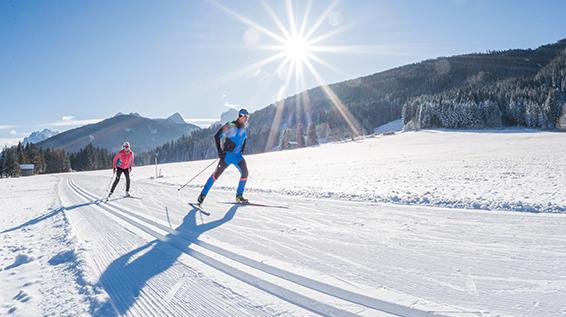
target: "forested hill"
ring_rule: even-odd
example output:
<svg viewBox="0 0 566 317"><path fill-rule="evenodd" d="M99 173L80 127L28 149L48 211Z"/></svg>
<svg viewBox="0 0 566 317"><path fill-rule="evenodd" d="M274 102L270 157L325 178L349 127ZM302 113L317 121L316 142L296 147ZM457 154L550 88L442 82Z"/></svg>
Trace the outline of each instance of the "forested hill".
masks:
<svg viewBox="0 0 566 317"><path fill-rule="evenodd" d="M353 118L353 129L325 92L325 87L317 87L272 104L251 114L249 129L248 154L316 144L314 140L329 141L350 138L354 135L372 133L373 129L385 123L401 118L404 109L404 122L414 128L441 127L474 128L511 125L551 127L551 124L535 124L533 112L538 106L524 104L507 113L504 108L511 102L515 93L525 97L533 95L533 91L538 91L533 99L540 106L548 97L560 103L561 94L548 94L548 88L542 91L539 85L551 87L564 80L560 55L566 47L566 39L556 43L542 46L536 49L519 49L470 54L448 57L442 57L400 67L363 77L329 85L330 90L336 95ZM164 162L193 160L214 157L215 153L212 136L218 126L213 126L168 143L146 154L142 158L149 163L156 154ZM457 121L454 125L431 114L431 118L417 116L428 111L445 111L446 115L468 116L468 108L477 110L480 114L493 111L502 113L500 120L486 115L480 115L481 120ZM439 100L444 100L448 96L459 102L470 98L457 99L467 94L484 96L491 90L499 92L490 94L499 98L483 103L471 104L455 110ZM543 112L537 110L537 117L544 117Z"/></svg>
<svg viewBox="0 0 566 317"><path fill-rule="evenodd" d="M437 94L420 96L409 101L405 105L403 111L403 121L406 128L414 129L431 128L496 128L513 126L545 129L566 128L566 50L565 49L535 74L520 76L497 81L493 83L482 81L476 85L461 85L450 90ZM559 43L564 44L564 40Z"/></svg>

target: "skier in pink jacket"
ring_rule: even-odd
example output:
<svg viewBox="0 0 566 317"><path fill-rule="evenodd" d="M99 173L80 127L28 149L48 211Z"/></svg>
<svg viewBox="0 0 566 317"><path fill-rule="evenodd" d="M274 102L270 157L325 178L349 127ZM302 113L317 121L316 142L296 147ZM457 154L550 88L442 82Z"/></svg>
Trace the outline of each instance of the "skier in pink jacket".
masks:
<svg viewBox="0 0 566 317"><path fill-rule="evenodd" d="M114 182L108 195L109 198L113 193L120 179L122 173L124 173L126 180L126 197L130 197L129 191L130 187L130 174L132 167L134 163L134 155L133 151L131 151L129 142L124 142L121 149L115 156L113 160L113 171L116 175L116 178Z"/></svg>

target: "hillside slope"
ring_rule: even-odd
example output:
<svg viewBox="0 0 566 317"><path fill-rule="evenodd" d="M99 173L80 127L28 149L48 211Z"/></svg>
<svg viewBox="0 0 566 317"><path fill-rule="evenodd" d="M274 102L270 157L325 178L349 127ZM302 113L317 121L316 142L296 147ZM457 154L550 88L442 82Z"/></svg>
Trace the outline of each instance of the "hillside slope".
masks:
<svg viewBox="0 0 566 317"><path fill-rule="evenodd" d="M536 49L521 49L438 58L396 68L371 75L334 84L328 86L343 104L342 112L334 104L321 87L314 88L270 105L253 113L250 118L247 148L248 153L262 153L284 148L283 141L287 139L297 142L301 137L307 140L317 138L322 142L350 139L357 134L371 134L379 126L402 118L404 108L404 124L415 121L409 128L445 127L450 128L473 128L510 126L549 127L547 112L557 112L561 101L560 96L549 95L549 88L552 84L566 81L565 72L551 72L561 64L556 62L566 47L566 39L556 43L542 46ZM218 126L214 125L193 135L173 141L148 153L142 160L145 164L152 163L156 155L164 162L187 161L216 157L212 137ZM448 96L454 99L453 92L495 90L499 91L497 102L503 105L500 110L495 102L469 102L469 94L455 94L465 100L462 107L444 107L441 112L443 117L456 120L450 125L427 124L439 122L433 114L416 118L417 114L426 113L433 108L420 101ZM516 102L517 106L505 106L516 101L513 97L517 94L529 100L530 107L526 102ZM348 123L344 116L350 119L352 128ZM566 115L563 120L566 127Z"/></svg>

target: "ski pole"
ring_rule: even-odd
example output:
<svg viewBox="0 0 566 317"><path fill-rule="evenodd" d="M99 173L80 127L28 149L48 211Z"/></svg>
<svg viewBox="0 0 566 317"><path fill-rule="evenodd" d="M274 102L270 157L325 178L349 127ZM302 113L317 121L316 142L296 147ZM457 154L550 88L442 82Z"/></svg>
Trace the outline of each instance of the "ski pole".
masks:
<svg viewBox="0 0 566 317"><path fill-rule="evenodd" d="M186 186L197 177L205 171L211 166L217 162L217 160L214 161L202 170L192 178L179 188L178 187L178 191L179 191Z"/></svg>
<svg viewBox="0 0 566 317"><path fill-rule="evenodd" d="M107 192L109 192L111 187L109 186L111 186L113 181L114 181L115 174L114 172L107 187Z"/></svg>

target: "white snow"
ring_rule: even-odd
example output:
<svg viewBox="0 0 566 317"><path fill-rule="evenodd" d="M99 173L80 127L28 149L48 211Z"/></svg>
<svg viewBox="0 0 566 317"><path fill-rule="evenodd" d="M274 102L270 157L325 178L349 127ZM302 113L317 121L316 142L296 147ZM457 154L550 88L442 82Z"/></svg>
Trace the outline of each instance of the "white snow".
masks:
<svg viewBox="0 0 566 317"><path fill-rule="evenodd" d="M391 132L396 132L401 131L403 127L403 123L402 119L398 119L385 124L380 126L374 129L374 134L379 134Z"/></svg>
<svg viewBox="0 0 566 317"><path fill-rule="evenodd" d="M232 166L220 178L204 203L211 216L206 216L186 205L195 199L212 170L207 171L181 192L176 189L211 161L190 162L160 165L163 178L153 179L155 167L135 167L132 174L132 192L142 199L115 199L108 202L100 201L112 176L111 170L0 180L0 282L0 316L78 315L179 316L289 316L332 315L389 316L388 312L403 316L447 315L452 316L566 316L566 237L563 233L566 223L565 150L566 133L507 131L457 132L439 131L420 131L319 146L311 148L246 156L250 172L247 196L254 202L272 207L231 206L239 174Z"/></svg>
<svg viewBox="0 0 566 317"><path fill-rule="evenodd" d="M465 132L430 131L410 132L389 136L380 136L354 142L321 145L317 147L247 156L250 173L248 187L253 192L273 193L335 199L459 208L540 212L566 212L566 189L563 184L566 177L566 134L562 133L513 130ZM182 184L210 163L204 161L190 164L180 163L161 166L163 177L160 182ZM230 190L236 187L235 179L238 173L235 169L228 169L216 185ZM142 179L155 174L155 170L148 167L135 171ZM205 173L192 183L195 188L200 187L211 173Z"/></svg>
<svg viewBox="0 0 566 317"><path fill-rule="evenodd" d="M52 137L60 133L57 131L53 131L49 129L44 129L40 131L34 131L24 138L22 142L24 145L28 143L38 143L42 141ZM72 116L69 120L74 118Z"/></svg>
<svg viewBox="0 0 566 317"><path fill-rule="evenodd" d="M64 250L72 253L78 245L73 236L67 219L58 197L57 186L61 178L57 176L37 176L17 179L0 179L0 186L0 263L0 316L86 315L90 314L95 306L96 296L95 291L84 280L85 269L77 259L72 258L63 263L52 260Z"/></svg>
<svg viewBox="0 0 566 317"><path fill-rule="evenodd" d="M13 263L5 267L4 270L8 270L19 266L23 264L31 262L33 259L33 257L26 254L17 254Z"/></svg>

